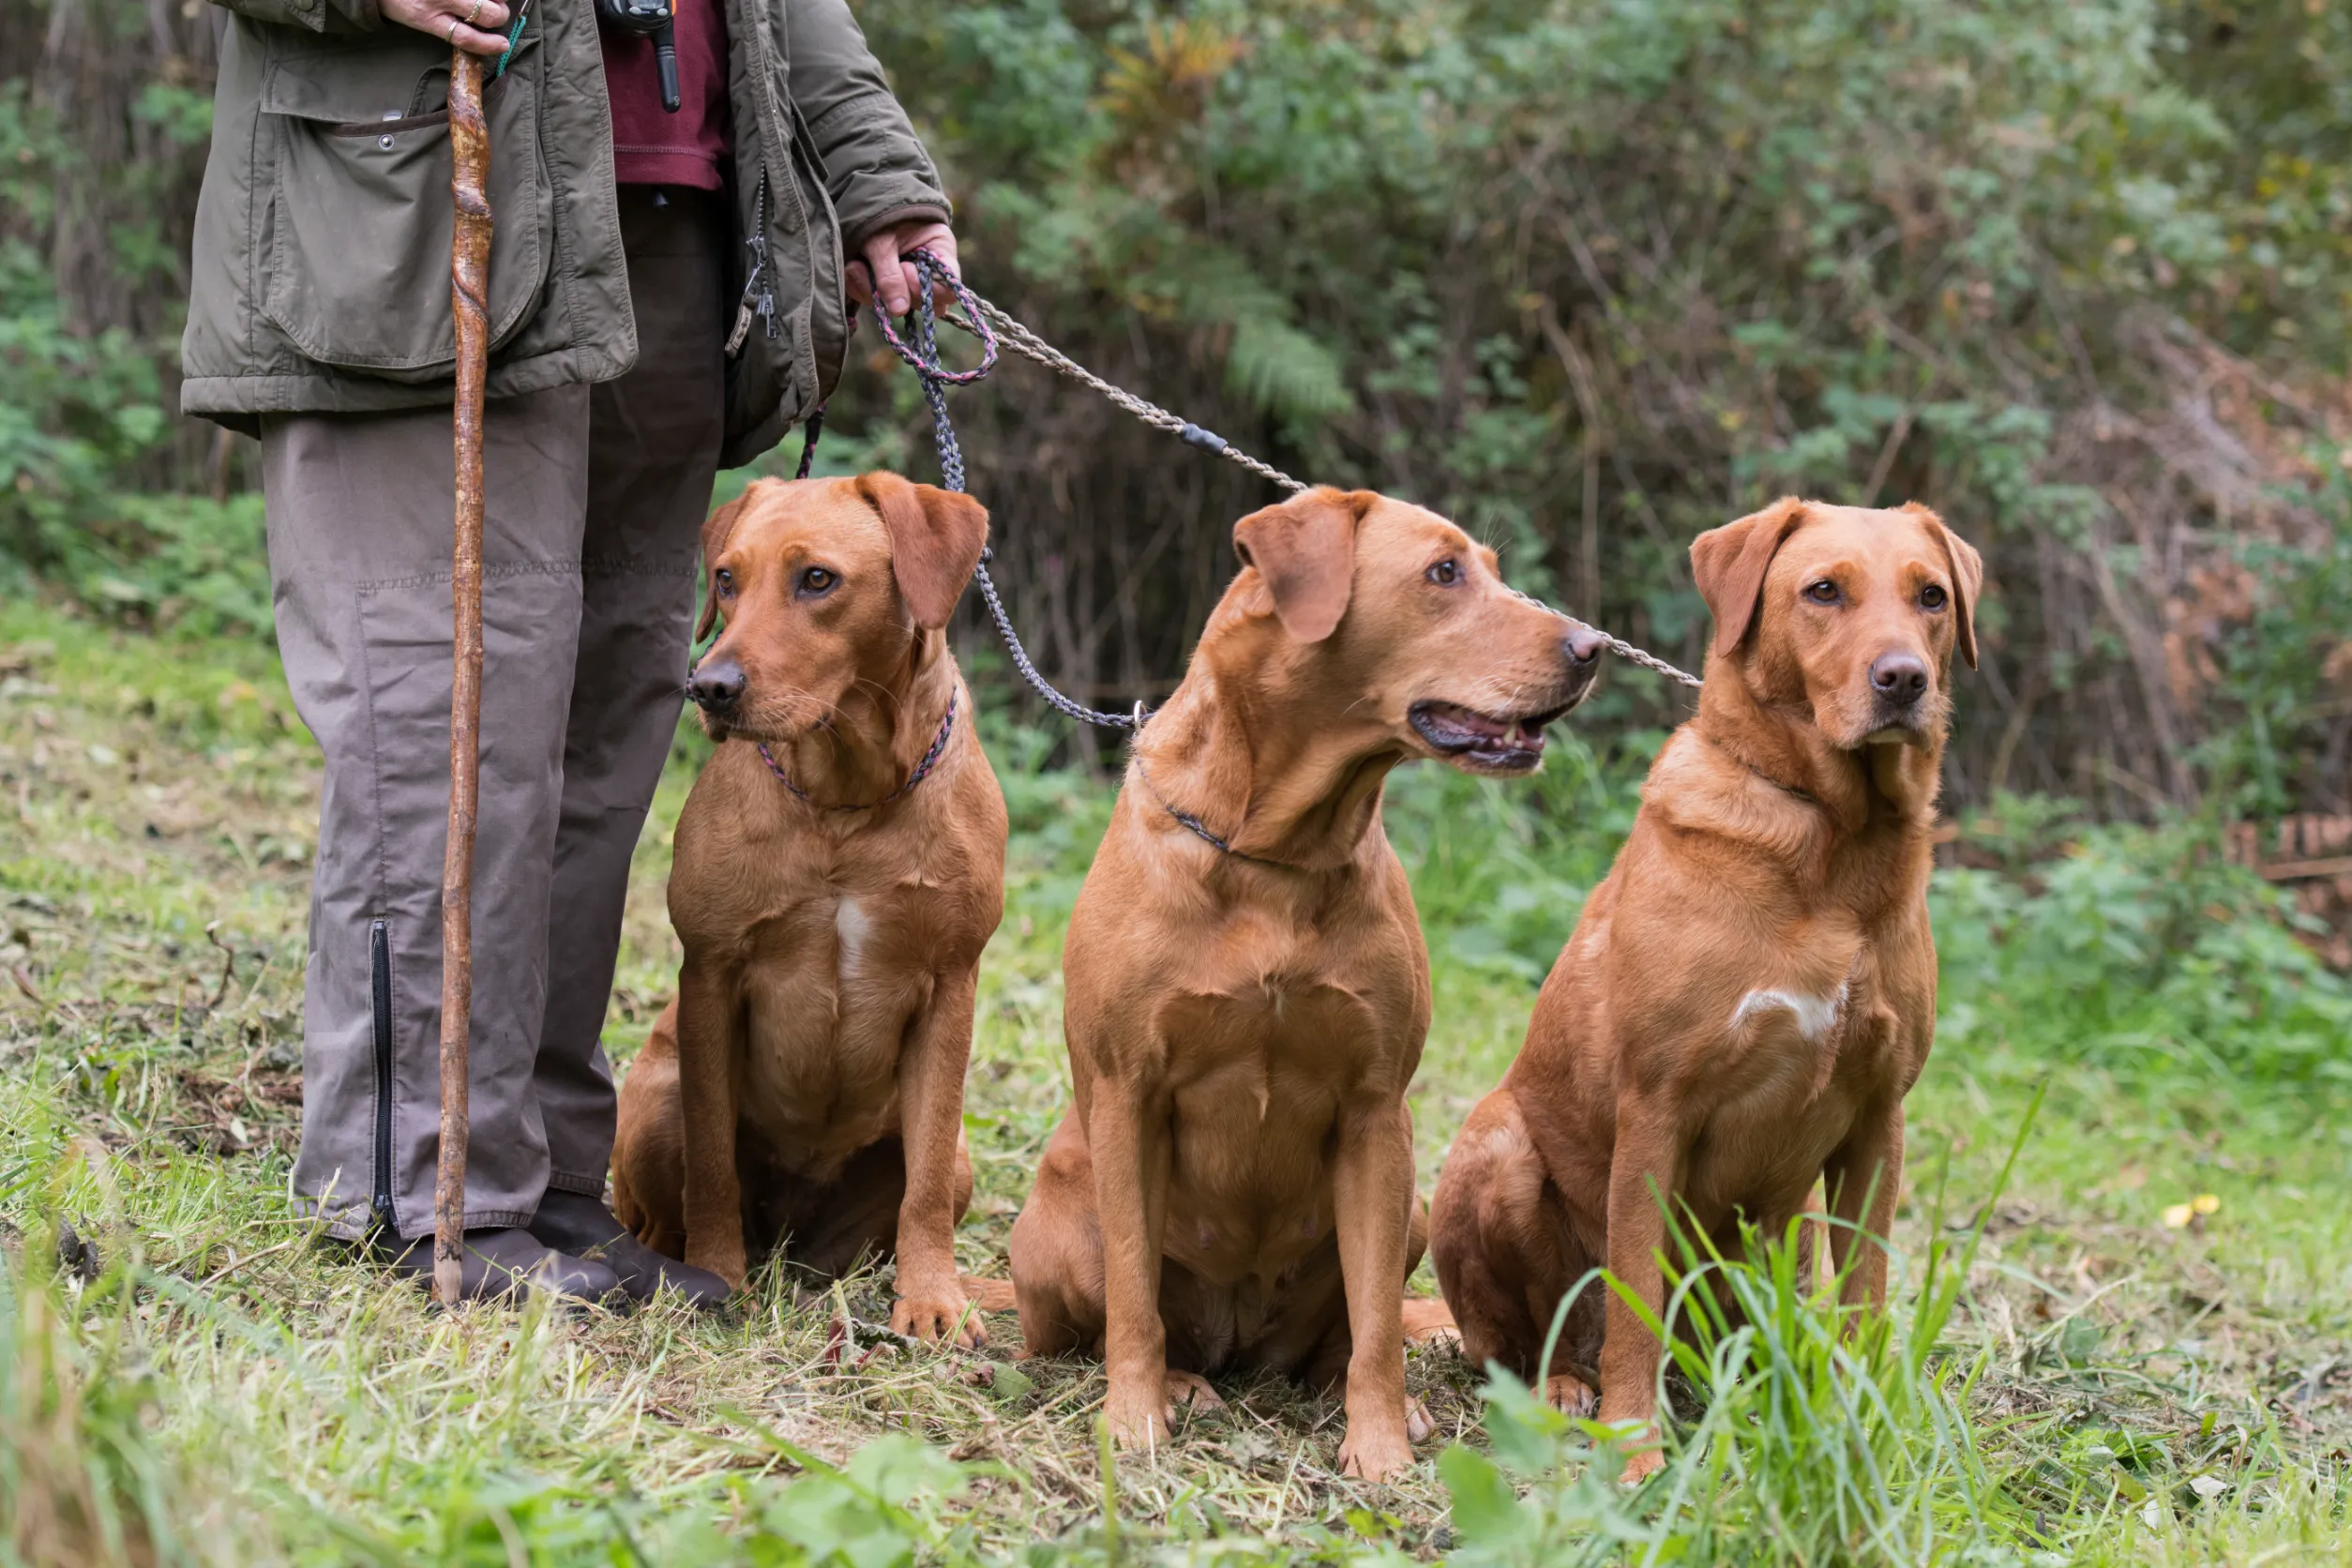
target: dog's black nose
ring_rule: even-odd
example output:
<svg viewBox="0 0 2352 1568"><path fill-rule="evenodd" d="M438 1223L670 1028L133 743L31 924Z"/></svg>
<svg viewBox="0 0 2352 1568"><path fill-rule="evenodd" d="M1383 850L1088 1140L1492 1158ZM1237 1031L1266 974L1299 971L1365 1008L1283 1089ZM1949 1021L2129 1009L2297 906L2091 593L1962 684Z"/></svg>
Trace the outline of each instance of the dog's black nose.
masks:
<svg viewBox="0 0 2352 1568"><path fill-rule="evenodd" d="M1871 679L1875 689L1883 701L1907 707L1920 700L1928 686L1928 672L1925 663L1918 656L1907 654L1888 654L1877 658L1871 667Z"/></svg>
<svg viewBox="0 0 2352 1568"><path fill-rule="evenodd" d="M693 671L688 679L688 692L696 703L705 709L731 706L741 698L746 686L746 678L741 667L731 660L706 660Z"/></svg>
<svg viewBox="0 0 2352 1568"><path fill-rule="evenodd" d="M1563 649L1570 665L1580 668L1589 667L1594 663L1606 645L1602 634L1589 627L1574 626L1563 637Z"/></svg>

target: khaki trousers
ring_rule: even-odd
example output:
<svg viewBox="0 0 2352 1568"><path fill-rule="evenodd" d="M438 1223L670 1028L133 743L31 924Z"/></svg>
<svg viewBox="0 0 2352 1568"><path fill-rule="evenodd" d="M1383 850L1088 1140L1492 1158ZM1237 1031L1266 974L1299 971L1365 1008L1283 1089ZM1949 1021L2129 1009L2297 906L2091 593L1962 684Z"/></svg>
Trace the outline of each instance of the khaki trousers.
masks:
<svg viewBox="0 0 2352 1568"><path fill-rule="evenodd" d="M467 1218L473 1228L525 1225L549 1188L602 1195L614 1134L615 1094L600 1035L613 973L631 855L675 731L689 646L698 530L708 506L721 434L726 218L716 197L623 188L623 227L641 357L625 378L492 401L485 417L486 497L481 792L475 868ZM306 976L303 1127L294 1188L334 1235L354 1240L380 1224L410 1239L430 1232L439 1115L440 893L447 807L451 638L452 433L446 410L371 415L279 415L264 421L263 471L278 641L297 709L324 752L325 771Z"/></svg>

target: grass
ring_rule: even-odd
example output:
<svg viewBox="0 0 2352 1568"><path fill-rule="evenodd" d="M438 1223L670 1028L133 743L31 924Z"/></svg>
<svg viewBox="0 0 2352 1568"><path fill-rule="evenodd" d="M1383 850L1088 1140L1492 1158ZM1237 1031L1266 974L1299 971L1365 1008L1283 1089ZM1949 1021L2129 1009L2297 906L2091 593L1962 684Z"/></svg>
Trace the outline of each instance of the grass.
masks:
<svg viewBox="0 0 2352 1568"><path fill-rule="evenodd" d="M1568 1423L1444 1351L1416 1352L1408 1379L1442 1431L1403 1485L1367 1488L1336 1475L1337 1405L1273 1381L1227 1389L1229 1410L1190 1419L1166 1452L1102 1465L1094 1366L1012 1361L1018 1324L998 1317L985 1353L912 1355L841 1338L840 1321L885 1317L885 1279L804 1297L771 1273L736 1317L442 1313L312 1242L283 1201L298 1115L298 1009L316 764L266 651L243 642L158 643L23 605L0 611L0 1562L579 1562L1356 1561L1453 1555L1466 1563L1610 1560L2291 1563L2341 1560L2352 1421L2352 1006L2342 982L2303 964L2259 891L2202 857L2198 834L2058 833L2029 813L1970 827L1987 867L1941 879L1945 1027L1911 1108L1912 1182L1899 1214L1897 1309L1854 1340L1772 1259L1719 1265L1762 1331L1701 1335L1683 1374L1696 1391L1659 1482L1624 1495L1590 1458L1607 1434ZM1455 1128L1515 1051L1541 973L1629 817L1642 736L1600 758L1572 744L1539 787L1499 791L1425 769L1400 776L1391 830L1410 862L1435 958L1436 1022L1413 1099L1425 1191ZM967 1112L979 1190L958 1240L964 1267L1001 1274L1004 1238L1066 1090L1060 1033L1060 933L1109 801L1095 783L1022 770L1023 736L989 735L1017 821L1005 924L988 953ZM607 1043L626 1062L669 994L676 956L658 896L696 746L684 741L641 848ZM2056 862L2016 851L2021 823L2078 847ZM2036 1094L2043 1104L2004 1184L2000 1175ZM61 1224L96 1248L59 1264Z"/></svg>

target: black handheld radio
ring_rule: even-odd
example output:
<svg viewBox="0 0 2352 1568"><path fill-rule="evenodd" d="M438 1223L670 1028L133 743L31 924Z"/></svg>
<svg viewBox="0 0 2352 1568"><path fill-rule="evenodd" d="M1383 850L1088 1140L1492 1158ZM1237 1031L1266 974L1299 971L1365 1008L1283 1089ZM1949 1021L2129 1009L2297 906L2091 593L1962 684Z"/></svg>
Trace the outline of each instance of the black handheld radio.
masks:
<svg viewBox="0 0 2352 1568"><path fill-rule="evenodd" d="M626 36L650 38L654 40L664 110L675 113L681 109L681 98L674 38L674 14L671 0L596 0L596 10L600 25Z"/></svg>

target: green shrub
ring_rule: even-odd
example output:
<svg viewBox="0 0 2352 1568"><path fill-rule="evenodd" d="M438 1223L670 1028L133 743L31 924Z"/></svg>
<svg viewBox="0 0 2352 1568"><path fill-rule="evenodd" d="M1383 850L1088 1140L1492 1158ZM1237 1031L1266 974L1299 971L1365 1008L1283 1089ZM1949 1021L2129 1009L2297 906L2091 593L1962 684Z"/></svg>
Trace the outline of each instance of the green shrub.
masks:
<svg viewBox="0 0 2352 1568"><path fill-rule="evenodd" d="M187 276L185 224L210 126L210 94L171 35L209 25L115 0L95 0L44 23L45 48L19 6L0 17L10 57L0 72L0 588L21 594L30 574L53 580L98 609L148 609L188 594L220 600L219 583L192 589L180 579L210 570L180 547L212 520L183 520L173 501L145 502L147 492L200 482L186 456L204 447L169 410ZM255 625L249 604L230 617L240 629Z"/></svg>
<svg viewBox="0 0 2352 1568"><path fill-rule="evenodd" d="M1606 874L1635 817L1642 775L1663 734L1638 731L1613 744L1591 742L1573 725L1552 730L1549 759L1531 783L1473 779L1434 763L1409 764L1393 775L1384 816L1389 834L1412 880L1415 902L1436 959L1475 971L1539 984L1574 930L1588 893Z"/></svg>
<svg viewBox="0 0 2352 1568"><path fill-rule="evenodd" d="M1997 1049L2028 1063L2085 1064L2141 1078L2207 1079L2220 1073L2253 1083L2352 1082L2352 985L2328 971L2294 936L2290 900L2249 872L2224 863L2217 838L2204 824L2178 822L2159 827L2115 826L2081 829L2062 856L2023 872L1953 868L1937 874L1931 894L1941 974L1938 1050L1967 1060ZM2047 808L2027 805L2018 813L2048 818Z"/></svg>
<svg viewBox="0 0 2352 1568"><path fill-rule="evenodd" d="M2352 603L2352 468L2324 460L2328 479L2312 527L2300 539L2238 538L2232 551L2245 600L2223 628L2212 651L2211 697L2232 720L2213 729L2195 758L2212 783L2217 805L2235 815L2270 820L2326 801L2339 807L2347 799L2347 753L2352 747L2345 714L2352 711L2352 621L2344 608Z"/></svg>
<svg viewBox="0 0 2352 1568"><path fill-rule="evenodd" d="M2352 27L2343 7L2233 8L2212 0L1833 0L1832 4L1661 0L1094 3L868 1L861 16L957 190L974 277L1048 336L1100 369L1307 477L1370 485L1437 506L1504 550L1515 580L1685 664L1697 656L1706 619L1683 561L1692 535L1780 492L1936 505L1986 552L1985 662L1952 749L1953 798L1971 804L2015 787L2094 796L2102 815L2145 814L2151 792L2187 807L2206 785L2191 770L2239 708L2179 694L2161 670L2179 603L2200 571L2317 504L2298 443L2337 461L2325 411L2352 338L2352 108L2339 68ZM957 400L977 490L1005 522L1002 576L1027 622L1075 625L1044 652L1057 674L1100 682L1172 671L1205 604L1193 563L1224 560L1229 519L1271 497L1071 389L1016 370ZM2288 736L2271 742L2285 791L2304 809L2343 809L2342 716L2333 770L2295 766ZM1677 694L1634 675L1597 701L1586 727L1660 723ZM2324 612L2268 642L2325 655L2339 640ZM857 380L837 416L854 426L876 385Z"/></svg>
<svg viewBox="0 0 2352 1568"><path fill-rule="evenodd" d="M518 1562L599 1568L910 1568L917 1561L964 1568L977 1561L942 1521L942 1510L964 1492L968 1469L915 1439L897 1434L873 1440L838 1468L787 1444L778 1455L802 1472L794 1477L735 1475L658 1499L617 1495L607 1487L518 1474L420 1474L400 1478L413 1517L403 1528L368 1528L347 1520L314 1517L291 1521L297 1531L320 1533L340 1560L489 1568Z"/></svg>
<svg viewBox="0 0 2352 1568"><path fill-rule="evenodd" d="M210 637L268 638L272 633L271 594L261 496L248 492L219 501L201 496L116 493L91 502L70 546L56 552L46 579L105 615L161 630Z"/></svg>

